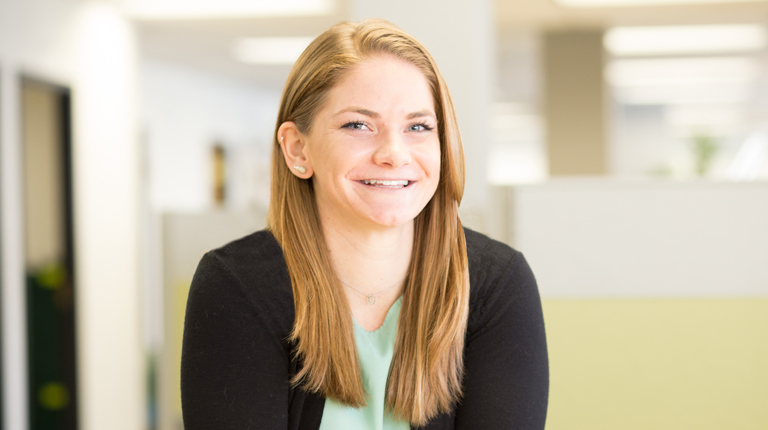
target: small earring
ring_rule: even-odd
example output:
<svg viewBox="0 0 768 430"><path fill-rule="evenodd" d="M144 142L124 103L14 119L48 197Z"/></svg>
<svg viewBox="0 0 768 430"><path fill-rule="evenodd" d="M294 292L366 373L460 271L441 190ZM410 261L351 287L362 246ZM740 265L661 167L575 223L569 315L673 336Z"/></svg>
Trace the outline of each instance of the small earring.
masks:
<svg viewBox="0 0 768 430"><path fill-rule="evenodd" d="M284 137L284 136L280 136L279 140L282 144Z"/></svg>
<svg viewBox="0 0 768 430"><path fill-rule="evenodd" d="M298 171L298 172L302 174L306 173L306 168L303 166L297 165L292 167Z"/></svg>

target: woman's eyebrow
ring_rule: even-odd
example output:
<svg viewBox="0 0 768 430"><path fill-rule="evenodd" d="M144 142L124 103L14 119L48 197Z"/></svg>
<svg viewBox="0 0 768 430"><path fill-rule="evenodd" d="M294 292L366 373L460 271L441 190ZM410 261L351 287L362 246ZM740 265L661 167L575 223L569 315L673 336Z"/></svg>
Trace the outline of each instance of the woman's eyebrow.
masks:
<svg viewBox="0 0 768 430"><path fill-rule="evenodd" d="M351 106L338 111L333 116L337 116L340 114L348 112L352 112L357 113L376 119L380 117L378 113L361 107Z"/></svg>
<svg viewBox="0 0 768 430"><path fill-rule="evenodd" d="M358 113L372 118L376 119L380 118L380 114L371 110L360 107L355 106L351 106L340 110L333 115L337 116L343 113L350 112ZM409 120L426 116L436 118L435 113L429 109L425 109L408 114L405 118Z"/></svg>
<svg viewBox="0 0 768 430"><path fill-rule="evenodd" d="M413 119L421 117L430 116L434 118L436 118L436 116L433 111L429 110L421 110L407 115L406 119Z"/></svg>

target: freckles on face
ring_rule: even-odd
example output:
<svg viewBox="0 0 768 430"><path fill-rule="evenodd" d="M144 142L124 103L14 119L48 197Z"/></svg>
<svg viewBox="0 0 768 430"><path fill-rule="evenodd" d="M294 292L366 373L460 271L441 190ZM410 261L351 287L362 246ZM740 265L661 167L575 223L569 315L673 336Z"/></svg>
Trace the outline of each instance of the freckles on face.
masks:
<svg viewBox="0 0 768 430"><path fill-rule="evenodd" d="M314 170L313 183L319 211L323 219L344 224L373 228L402 226L412 221L429 201L436 190L440 174L440 147L437 118L431 89L421 70L412 64L388 55L381 55L365 61L348 72L334 88L329 91L326 103L316 116L306 140L306 155Z"/></svg>

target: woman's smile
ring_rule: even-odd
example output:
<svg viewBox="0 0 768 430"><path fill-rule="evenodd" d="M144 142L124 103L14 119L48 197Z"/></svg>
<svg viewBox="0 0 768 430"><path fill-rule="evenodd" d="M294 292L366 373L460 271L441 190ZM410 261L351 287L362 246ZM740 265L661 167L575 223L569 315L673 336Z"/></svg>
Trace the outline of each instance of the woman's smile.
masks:
<svg viewBox="0 0 768 430"><path fill-rule="evenodd" d="M407 180L384 180L372 179L370 180L363 180L362 182L366 185L370 185L376 187L403 188L407 187L411 182Z"/></svg>

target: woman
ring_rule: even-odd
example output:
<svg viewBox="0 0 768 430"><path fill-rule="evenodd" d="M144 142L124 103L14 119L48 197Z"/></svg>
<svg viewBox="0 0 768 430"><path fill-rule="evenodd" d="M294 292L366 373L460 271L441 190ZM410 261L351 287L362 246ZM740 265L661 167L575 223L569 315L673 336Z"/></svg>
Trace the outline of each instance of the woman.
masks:
<svg viewBox="0 0 768 430"><path fill-rule="evenodd" d="M462 147L451 99L435 63L423 46L392 24L378 20L335 25L312 42L294 65L284 91L276 128L268 228L205 254L198 268L189 294L182 357L182 400L185 429L543 429L546 412L548 388L548 365L541 306L535 280L523 256L505 245L462 227L457 213L464 182Z"/></svg>

